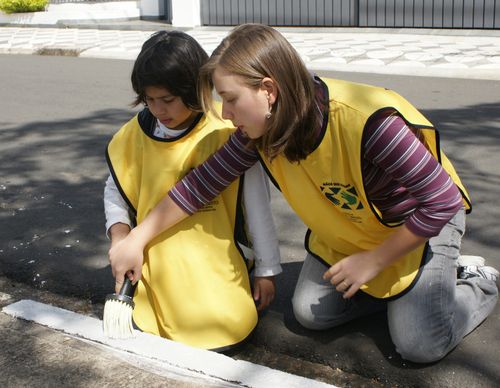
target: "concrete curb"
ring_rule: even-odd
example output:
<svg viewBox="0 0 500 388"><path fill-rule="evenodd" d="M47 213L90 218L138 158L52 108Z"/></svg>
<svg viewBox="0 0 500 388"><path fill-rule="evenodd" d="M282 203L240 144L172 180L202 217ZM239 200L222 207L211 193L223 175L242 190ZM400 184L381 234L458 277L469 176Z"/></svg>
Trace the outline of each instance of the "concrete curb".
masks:
<svg viewBox="0 0 500 388"><path fill-rule="evenodd" d="M163 363L167 367L178 368L234 384L239 386L260 388L275 387L300 388L307 386L309 388L317 388L336 387L328 384L283 372L241 360L235 360L224 355L204 350L197 349L150 334L137 332L134 338L123 340L110 339L104 336L102 329L102 321L66 310L30 300L22 300L2 308L3 312L14 317L32 321L69 334L108 346L114 349L127 352Z"/></svg>

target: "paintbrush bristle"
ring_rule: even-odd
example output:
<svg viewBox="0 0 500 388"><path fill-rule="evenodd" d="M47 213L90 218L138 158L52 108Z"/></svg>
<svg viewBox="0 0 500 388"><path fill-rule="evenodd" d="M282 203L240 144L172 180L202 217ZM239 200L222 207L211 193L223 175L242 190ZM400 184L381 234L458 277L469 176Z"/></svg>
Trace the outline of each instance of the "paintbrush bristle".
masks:
<svg viewBox="0 0 500 388"><path fill-rule="evenodd" d="M133 305L125 301L114 299L107 299L104 307L103 320L103 325L104 333L107 337L117 339L124 339L134 337L134 330L132 320Z"/></svg>

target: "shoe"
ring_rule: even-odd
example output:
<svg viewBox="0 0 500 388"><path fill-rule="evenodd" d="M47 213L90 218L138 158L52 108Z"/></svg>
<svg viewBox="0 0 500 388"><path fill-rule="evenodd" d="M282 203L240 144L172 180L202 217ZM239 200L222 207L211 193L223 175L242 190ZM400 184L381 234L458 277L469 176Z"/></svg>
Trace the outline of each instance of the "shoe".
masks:
<svg viewBox="0 0 500 388"><path fill-rule="evenodd" d="M457 263L459 267L463 267L471 265L480 267L485 265L485 260L484 258L480 256L464 255L460 255L457 260Z"/></svg>
<svg viewBox="0 0 500 388"><path fill-rule="evenodd" d="M469 279L475 277L481 277L496 282L500 275L499 271L494 268L490 266L484 266L468 265L466 266L462 266L458 268L458 279Z"/></svg>

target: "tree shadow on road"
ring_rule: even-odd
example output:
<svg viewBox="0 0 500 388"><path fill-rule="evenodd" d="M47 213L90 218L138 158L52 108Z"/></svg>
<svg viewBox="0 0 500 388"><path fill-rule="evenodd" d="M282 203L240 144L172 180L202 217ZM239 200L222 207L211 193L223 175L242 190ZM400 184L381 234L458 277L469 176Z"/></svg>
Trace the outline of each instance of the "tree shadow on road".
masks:
<svg viewBox="0 0 500 388"><path fill-rule="evenodd" d="M493 259L495 265L500 266L500 258L498 254L500 243L497 237L499 232L498 221L500 217L500 208L497 204L497 199L500 192L500 170L497 166L500 162L500 103L496 103L476 105L454 110L432 110L425 112L431 121L433 121L440 131L443 146L471 195L473 203L473 211L467 219L468 230L464 241L467 245L463 248L482 252L488 258Z"/></svg>
<svg viewBox="0 0 500 388"><path fill-rule="evenodd" d="M58 293L76 295L98 301L112 289L113 283L107 260L107 243L104 233L104 221L102 195L107 169L104 154L105 148L113 133L131 114L128 110L104 110L77 119L52 122L36 122L17 127L7 127L0 131L2 180L0 184L0 200L1 204L0 227L2 234L0 253L1 272L10 278Z"/></svg>

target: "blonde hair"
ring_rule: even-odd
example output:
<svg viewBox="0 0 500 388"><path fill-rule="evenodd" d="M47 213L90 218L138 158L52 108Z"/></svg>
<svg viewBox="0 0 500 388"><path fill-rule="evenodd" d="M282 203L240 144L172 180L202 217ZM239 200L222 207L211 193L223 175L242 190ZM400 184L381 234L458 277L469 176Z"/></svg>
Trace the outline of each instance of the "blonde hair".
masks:
<svg viewBox="0 0 500 388"><path fill-rule="evenodd" d="M290 161L299 161L306 158L314 149L316 141L315 131L322 116L317 114L313 77L306 68L299 55L287 40L277 31L269 26L257 24L244 24L235 28L220 44L214 51L209 60L200 71L200 98L203 109L213 110L213 86L212 75L218 65L231 74L240 76L248 87L259 88L264 77L269 77L274 81L278 90L278 95L272 109L273 115L267 120L268 124L266 132L260 139L254 140L256 144L270 160L282 153Z"/></svg>

